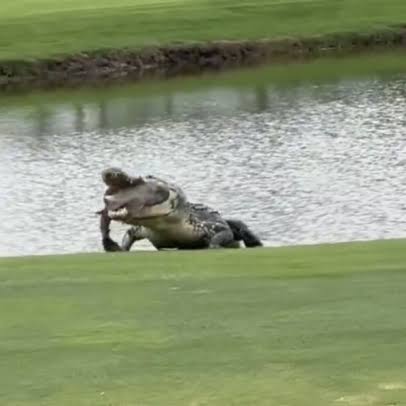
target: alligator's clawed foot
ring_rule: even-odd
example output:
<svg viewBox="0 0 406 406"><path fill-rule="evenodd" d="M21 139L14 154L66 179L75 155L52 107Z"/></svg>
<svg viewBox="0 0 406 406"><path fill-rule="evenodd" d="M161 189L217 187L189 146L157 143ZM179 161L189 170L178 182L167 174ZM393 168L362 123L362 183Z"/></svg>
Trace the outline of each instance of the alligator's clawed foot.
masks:
<svg viewBox="0 0 406 406"><path fill-rule="evenodd" d="M113 240L109 237L104 237L102 240L103 247L106 252L122 252L123 250L120 246L119 244L118 244Z"/></svg>

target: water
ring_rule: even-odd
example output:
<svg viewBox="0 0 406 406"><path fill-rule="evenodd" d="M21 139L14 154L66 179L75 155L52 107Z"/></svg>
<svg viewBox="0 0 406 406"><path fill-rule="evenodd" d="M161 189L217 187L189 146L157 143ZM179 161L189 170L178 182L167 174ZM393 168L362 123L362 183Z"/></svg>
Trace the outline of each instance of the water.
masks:
<svg viewBox="0 0 406 406"><path fill-rule="evenodd" d="M134 174L153 174L176 182L182 186L191 200L212 205L226 215L246 221L268 245L300 244L403 237L406 233L406 114L406 75L383 79L379 77L279 86L268 83L252 86L236 87L213 85L195 90L180 89L150 95L131 91L122 94L103 92L103 97L48 100L7 104L0 106L0 256L101 251L97 216L93 213L101 207L104 188L100 178L101 169L110 166L118 166ZM125 227L115 224L112 234L119 239ZM151 248L147 242L139 242L138 249Z"/></svg>

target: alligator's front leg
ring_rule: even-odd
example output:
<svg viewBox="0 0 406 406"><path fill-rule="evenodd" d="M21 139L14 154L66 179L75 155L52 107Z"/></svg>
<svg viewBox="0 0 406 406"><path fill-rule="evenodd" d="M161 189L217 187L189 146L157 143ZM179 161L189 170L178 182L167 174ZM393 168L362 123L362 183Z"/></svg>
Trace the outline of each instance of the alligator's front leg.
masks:
<svg viewBox="0 0 406 406"><path fill-rule="evenodd" d="M108 215L107 208L105 208L99 212L97 213L100 214L100 229L102 236L102 243L103 247L106 252L112 252L123 251L123 250L115 241L111 239L110 234L110 230L109 225L110 227L111 220Z"/></svg>
<svg viewBox="0 0 406 406"><path fill-rule="evenodd" d="M134 226L129 229L126 232L123 237L122 242L122 250L125 251L129 251L134 243L137 241L147 238L146 232L143 226Z"/></svg>

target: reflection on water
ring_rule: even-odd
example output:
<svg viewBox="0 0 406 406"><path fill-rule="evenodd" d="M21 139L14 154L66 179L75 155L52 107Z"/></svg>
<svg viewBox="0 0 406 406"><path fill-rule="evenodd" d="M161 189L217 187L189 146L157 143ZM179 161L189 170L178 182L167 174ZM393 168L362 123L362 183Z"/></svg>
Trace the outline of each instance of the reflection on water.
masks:
<svg viewBox="0 0 406 406"><path fill-rule="evenodd" d="M17 255L101 250L97 218L93 213L101 207L101 198L104 188L100 178L100 171L107 166L118 166L135 174L152 174L173 180L182 186L191 200L207 203L219 209L228 216L241 218L249 223L269 245L295 244L405 236L406 148L406 78L394 78L390 80L371 79L324 84L310 84L285 88L261 86L253 88L212 88L191 92L178 92L164 95L103 98L98 102L76 102L43 103L22 107L0 107L0 255ZM113 233L117 239L125 227L116 225ZM150 246L146 242L137 244L143 248Z"/></svg>

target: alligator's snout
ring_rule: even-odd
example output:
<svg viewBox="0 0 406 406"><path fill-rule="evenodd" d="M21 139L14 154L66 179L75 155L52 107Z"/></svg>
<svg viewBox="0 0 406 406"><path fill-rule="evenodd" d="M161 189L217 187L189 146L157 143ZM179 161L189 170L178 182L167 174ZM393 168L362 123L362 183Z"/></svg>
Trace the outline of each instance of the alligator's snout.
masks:
<svg viewBox="0 0 406 406"><path fill-rule="evenodd" d="M102 178L104 182L108 185L109 185L122 178L126 178L127 176L126 175L121 169L112 167L113 168L108 168L102 171Z"/></svg>

